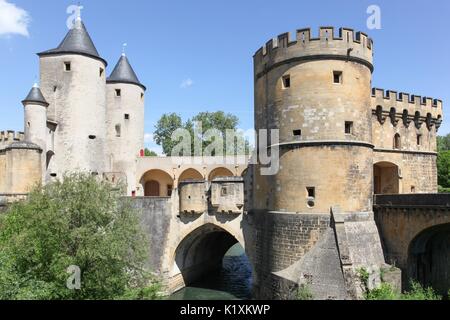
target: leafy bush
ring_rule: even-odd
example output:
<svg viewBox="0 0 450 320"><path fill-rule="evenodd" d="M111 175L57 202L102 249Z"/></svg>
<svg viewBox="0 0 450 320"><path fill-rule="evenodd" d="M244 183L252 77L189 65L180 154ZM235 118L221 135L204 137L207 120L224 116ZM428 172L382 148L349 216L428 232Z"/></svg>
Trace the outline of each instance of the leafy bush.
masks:
<svg viewBox="0 0 450 320"><path fill-rule="evenodd" d="M380 287L376 289L370 290L365 295L366 300L423 300L442 300L441 296L437 295L431 287L423 288L419 283L412 281L410 285L411 287L410 291L408 291L402 294L396 293L390 284L386 283L382 283Z"/></svg>
<svg viewBox="0 0 450 320"><path fill-rule="evenodd" d="M0 289L0 299L42 299L153 299L158 297L158 283L144 267L147 254L147 238L141 227L138 213L106 182L99 182L96 178L86 174L74 174L65 177L62 182L58 181L43 187L36 187L30 194L27 201L14 204L4 214L0 215ZM68 289L66 284L71 274L66 272L69 266L78 266L81 272L81 286L80 290Z"/></svg>
<svg viewBox="0 0 450 320"><path fill-rule="evenodd" d="M403 294L402 297L403 300L442 300L441 296L437 295L431 287L425 288L422 287L419 283L412 281L410 285L411 286L411 290Z"/></svg>
<svg viewBox="0 0 450 320"><path fill-rule="evenodd" d="M301 284L297 290L297 294L296 296L297 300L313 300L313 295L309 287L305 284Z"/></svg>

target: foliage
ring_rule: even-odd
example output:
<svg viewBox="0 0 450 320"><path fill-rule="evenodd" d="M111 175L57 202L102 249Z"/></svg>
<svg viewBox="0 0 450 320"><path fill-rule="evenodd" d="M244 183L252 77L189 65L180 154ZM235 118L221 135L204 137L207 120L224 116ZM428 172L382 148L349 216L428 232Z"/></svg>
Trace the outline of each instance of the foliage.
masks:
<svg viewBox="0 0 450 320"><path fill-rule="evenodd" d="M358 269L357 270L357 274L358 274L361 281L363 285L365 290L368 291L369 289L368 290L369 283L368 285L370 274L367 269L366 269L362 267Z"/></svg>
<svg viewBox="0 0 450 320"><path fill-rule="evenodd" d="M60 299L64 300L79 299L153 299L157 297L158 288L157 281L144 267L147 254L147 238L141 227L139 216L111 185L106 182L99 182L96 177L86 174L74 174L64 177L64 181L58 181L43 187L36 187L30 194L27 201L14 204L0 217L0 291L0 299L12 300L21 299ZM68 266L78 266L81 271L81 290L68 289L66 283L72 274L67 272Z"/></svg>
<svg viewBox="0 0 450 320"><path fill-rule="evenodd" d="M299 300L313 300L313 295L308 285L304 284L301 284L298 288L296 294L296 299Z"/></svg>
<svg viewBox="0 0 450 320"><path fill-rule="evenodd" d="M450 149L450 134L449 134L445 136L438 136L437 139L438 152L443 151L449 151Z"/></svg>
<svg viewBox="0 0 450 320"><path fill-rule="evenodd" d="M386 283L382 283L380 287L372 290L370 290L366 293L365 298L367 300L399 300L399 294L395 292L390 284Z"/></svg>
<svg viewBox="0 0 450 320"><path fill-rule="evenodd" d="M437 165L438 169L438 184L443 188L450 188L450 151L440 151L438 155Z"/></svg>
<svg viewBox="0 0 450 320"><path fill-rule="evenodd" d="M437 136L438 154L437 166L438 172L438 176L439 192L446 193L450 192L450 134L444 136Z"/></svg>
<svg viewBox="0 0 450 320"><path fill-rule="evenodd" d="M234 115L220 111L217 112L202 112L183 123L181 117L174 113L168 114L164 114L157 123L154 134L155 142L162 147L164 154L171 155L174 147L180 143L181 139L172 140L172 135L178 129L185 129L190 134L191 142L191 155L200 155L216 140L205 133L216 132L221 141L224 145L224 149L217 152L225 155L250 154L250 147L242 132L238 131L239 119ZM234 144L233 150L226 150L225 142L229 131L235 133ZM196 150L195 145L197 144L201 145L201 150ZM212 155L216 155L213 151Z"/></svg>
<svg viewBox="0 0 450 320"><path fill-rule="evenodd" d="M402 297L403 300L442 300L442 297L438 295L434 292L433 288L430 287L426 288L422 287L419 283L412 281L410 284L411 290L403 294Z"/></svg>
<svg viewBox="0 0 450 320"><path fill-rule="evenodd" d="M438 186L439 192L440 193L450 193L450 188L444 188L440 186Z"/></svg>
<svg viewBox="0 0 450 320"><path fill-rule="evenodd" d="M165 114L158 120L154 134L155 142L162 147L164 154L170 155L172 150L180 141L172 141L172 135L177 129L184 128L185 126L182 121L181 117L174 113L169 114Z"/></svg>
<svg viewBox="0 0 450 320"><path fill-rule="evenodd" d="M422 300L442 300L441 296L437 295L431 287L423 288L418 282L411 281L410 285L411 289L403 294L398 293L394 290L390 284L386 283L382 283L380 287L372 290L367 291L365 297L366 300L413 300L417 301Z"/></svg>
<svg viewBox="0 0 450 320"><path fill-rule="evenodd" d="M145 148L145 156L148 157L156 157L158 156L156 152L153 151L148 149L149 148Z"/></svg>

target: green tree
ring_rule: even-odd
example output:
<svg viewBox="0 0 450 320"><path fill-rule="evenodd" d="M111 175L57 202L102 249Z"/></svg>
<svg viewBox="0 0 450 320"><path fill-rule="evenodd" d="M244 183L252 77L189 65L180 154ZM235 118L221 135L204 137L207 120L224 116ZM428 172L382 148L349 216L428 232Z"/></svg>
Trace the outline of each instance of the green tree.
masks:
<svg viewBox="0 0 450 320"><path fill-rule="evenodd" d="M440 187L445 188L450 188L450 151L440 151L438 155L437 165L438 169L438 183Z"/></svg>
<svg viewBox="0 0 450 320"><path fill-rule="evenodd" d="M174 113L169 114L165 114L161 117L156 126L154 134L154 138L156 143L162 147L164 154L170 155L173 148L177 145L179 141L172 141L172 135L177 129L184 128L184 125L182 121L181 117Z"/></svg>
<svg viewBox="0 0 450 320"><path fill-rule="evenodd" d="M153 151L148 149L149 148L145 148L145 156L148 157L156 157L158 156L156 152Z"/></svg>
<svg viewBox="0 0 450 320"><path fill-rule="evenodd" d="M202 112L183 123L180 117L175 114L166 114L161 117L156 126L156 130L154 134L156 143L161 146L166 155L171 155L173 147L178 144L180 140L176 141L172 141L172 134L178 129L185 129L189 132L191 140L191 155L202 155L205 149L213 143L215 138L210 138L205 135L208 131L215 130L222 141L224 149L216 151L225 155L241 155L250 153L250 145L242 133L238 131L239 120L236 116L229 113L227 114L222 111L217 112ZM235 133L233 137L228 136L229 139L233 138L235 144L231 150L226 150L226 142L227 136L231 132ZM198 151L194 146L197 142L201 146Z"/></svg>
<svg viewBox="0 0 450 320"><path fill-rule="evenodd" d="M36 187L30 194L27 201L16 203L0 216L0 300L33 299L153 299L158 297L159 285L145 267L148 240L141 226L138 212L132 209L131 205L121 198L119 191L106 182L100 182L93 176L86 174L75 174L64 177L63 182L55 182L44 187ZM79 290L69 289L66 284L71 275L67 270L69 266L77 266L80 270L81 286Z"/></svg>
<svg viewBox="0 0 450 320"><path fill-rule="evenodd" d="M438 172L438 176L439 192L450 192L450 134L444 136L437 136L438 153L437 166Z"/></svg>
<svg viewBox="0 0 450 320"><path fill-rule="evenodd" d="M449 134L445 136L438 136L437 139L438 152L443 151L449 151L450 149L450 134Z"/></svg>

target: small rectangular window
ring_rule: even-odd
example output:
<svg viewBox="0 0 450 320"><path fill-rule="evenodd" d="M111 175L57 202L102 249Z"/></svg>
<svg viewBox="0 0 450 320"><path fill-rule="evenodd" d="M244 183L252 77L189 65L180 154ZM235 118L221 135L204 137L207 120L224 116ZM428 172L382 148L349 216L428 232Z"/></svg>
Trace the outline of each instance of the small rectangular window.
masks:
<svg viewBox="0 0 450 320"><path fill-rule="evenodd" d="M293 130L293 135L298 137L301 136L302 132L300 129L296 129L298 130Z"/></svg>
<svg viewBox="0 0 450 320"><path fill-rule="evenodd" d="M343 76L341 75L343 74L342 71L334 71L333 74L333 82L336 84L342 84L343 81L342 80Z"/></svg>
<svg viewBox="0 0 450 320"><path fill-rule="evenodd" d="M129 120L130 119L130 115L129 114L125 114L124 117L125 120Z"/></svg>
<svg viewBox="0 0 450 320"><path fill-rule="evenodd" d="M144 93L141 93L141 99L144 99Z"/></svg>
<svg viewBox="0 0 450 320"><path fill-rule="evenodd" d="M309 198L315 198L316 193L315 192L315 187L307 187L307 193Z"/></svg>
<svg viewBox="0 0 450 320"><path fill-rule="evenodd" d="M104 73L104 69L102 68L100 68L99 71L99 76L102 77Z"/></svg>
<svg viewBox="0 0 450 320"><path fill-rule="evenodd" d="M116 97L121 97L121 89L115 89Z"/></svg>
<svg viewBox="0 0 450 320"><path fill-rule="evenodd" d="M347 121L345 123L345 134L353 134L353 122Z"/></svg>
<svg viewBox="0 0 450 320"><path fill-rule="evenodd" d="M416 189L415 186L411 186L411 193L416 193Z"/></svg>
<svg viewBox="0 0 450 320"><path fill-rule="evenodd" d="M168 197L172 196L173 186L174 185L167 185L167 196L170 196Z"/></svg>
<svg viewBox="0 0 450 320"><path fill-rule="evenodd" d="M285 75L287 76L283 76L282 81L283 85L283 89L285 89L290 88L291 84L290 75Z"/></svg>
<svg viewBox="0 0 450 320"><path fill-rule="evenodd" d="M121 137L121 128L120 124L117 124L115 127L116 133L116 137Z"/></svg>
<svg viewBox="0 0 450 320"><path fill-rule="evenodd" d="M417 136L417 146L421 146L422 144L422 136L423 135L419 134Z"/></svg>
<svg viewBox="0 0 450 320"><path fill-rule="evenodd" d="M226 187L222 187L221 192L221 196L227 196L228 194L228 188Z"/></svg>
<svg viewBox="0 0 450 320"><path fill-rule="evenodd" d="M65 70L66 71L71 71L71 63L69 62L64 62Z"/></svg>

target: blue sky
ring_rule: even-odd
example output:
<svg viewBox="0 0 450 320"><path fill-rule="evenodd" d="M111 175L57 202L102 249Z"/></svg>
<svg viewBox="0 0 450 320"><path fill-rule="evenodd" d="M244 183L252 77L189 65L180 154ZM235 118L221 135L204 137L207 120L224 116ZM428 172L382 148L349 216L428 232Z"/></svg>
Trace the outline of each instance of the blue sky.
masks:
<svg viewBox="0 0 450 320"><path fill-rule="evenodd" d="M450 133L450 113L446 107L450 100L450 42L448 38L448 21L450 17L450 0L421 1L415 0L381 1L377 0L313 1L275 1L231 0L223 1L207 0L154 1L134 0L122 1L84 0L82 16L100 54L109 62L108 73L112 70L121 52L123 42L128 43L127 54L142 83L148 86L145 123L146 133L152 133L157 120L164 112L176 112L186 119L199 112L222 110L236 114L241 119L241 129L253 128L253 74L252 57L255 51L269 39L281 33L310 26L315 34L319 26L349 27L368 33L375 41L375 68L373 85L380 88L391 89L444 100L445 118L440 134ZM23 110L20 102L26 95L38 75L38 58L34 53L56 47L67 32L66 21L68 17L65 9L78 1L54 0L0 0L0 130L23 130ZM381 8L382 29L378 30L367 30L367 7L374 4ZM29 22L26 26L14 25L14 15L28 14ZM13 7L4 3L15 5L13 13L5 12Z"/></svg>

